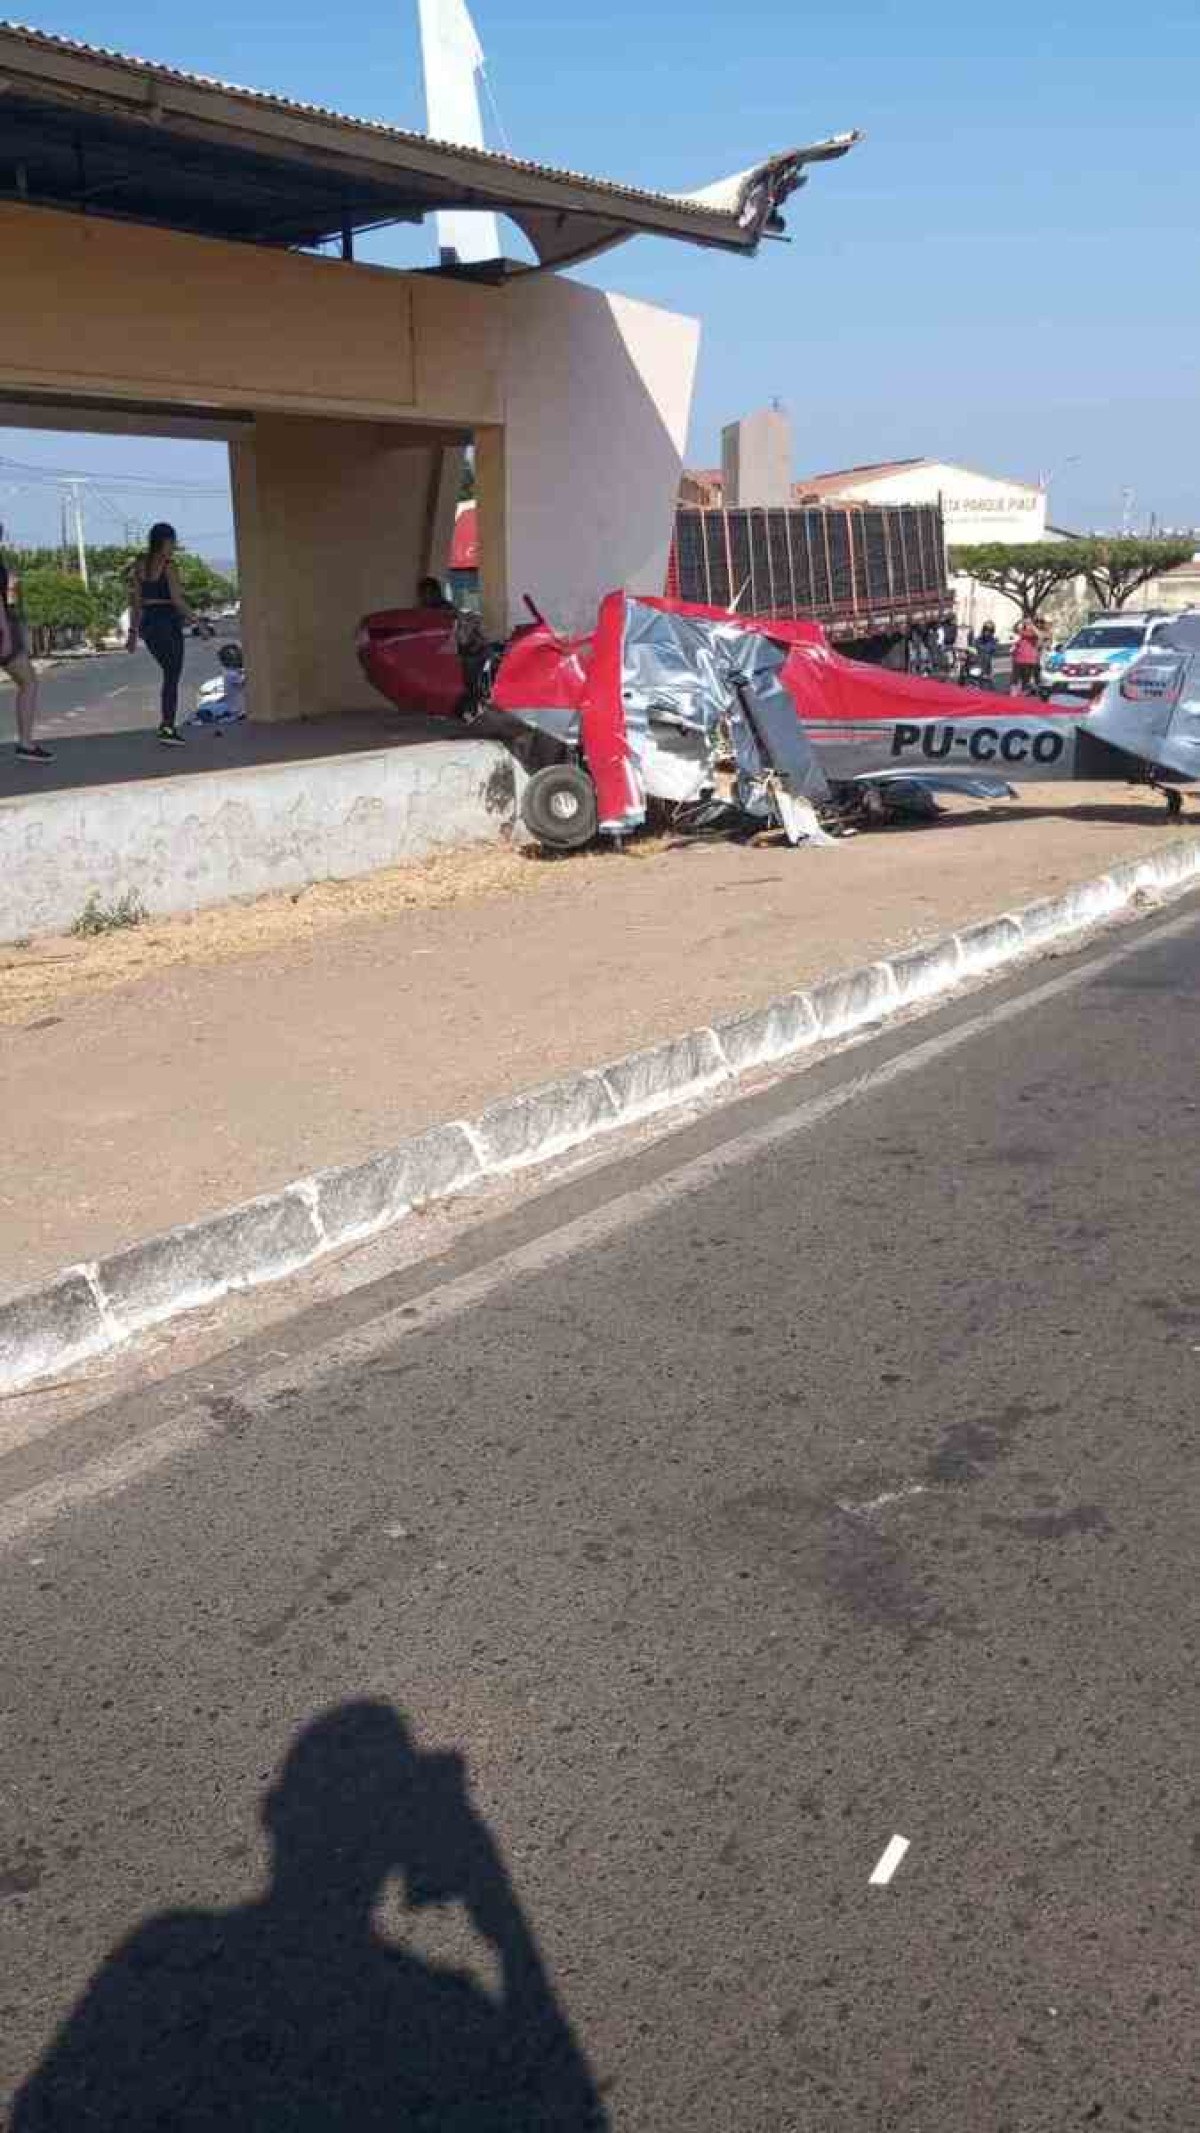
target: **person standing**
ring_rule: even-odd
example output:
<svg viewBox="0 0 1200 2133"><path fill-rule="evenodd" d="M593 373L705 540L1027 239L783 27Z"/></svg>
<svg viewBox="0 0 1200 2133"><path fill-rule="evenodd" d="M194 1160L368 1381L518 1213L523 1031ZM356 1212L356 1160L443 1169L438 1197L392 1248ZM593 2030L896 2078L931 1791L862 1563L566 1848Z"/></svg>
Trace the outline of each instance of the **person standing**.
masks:
<svg viewBox="0 0 1200 2133"><path fill-rule="evenodd" d="M417 605L420 609L440 612L455 611L454 602L448 598L441 582L437 577L430 575L419 578L417 586Z"/></svg>
<svg viewBox="0 0 1200 2133"><path fill-rule="evenodd" d="M996 625L989 619L983 623L975 641L975 652L977 656L981 686L989 690L993 689L994 669L996 653Z"/></svg>
<svg viewBox="0 0 1200 2133"><path fill-rule="evenodd" d="M127 650L134 653L140 638L162 671L160 719L156 737L165 745L185 745L176 728L179 687L184 661L184 625L198 620L185 598L174 559L177 541L175 529L164 521L151 526L145 552L136 560L130 576L131 606Z"/></svg>
<svg viewBox="0 0 1200 2133"><path fill-rule="evenodd" d="M1028 695L1036 693L1041 647L1041 634L1031 618L1026 618L1021 624L1012 646L1012 677L1010 693Z"/></svg>
<svg viewBox="0 0 1200 2133"><path fill-rule="evenodd" d="M16 756L23 761L44 765L52 760L52 753L34 740L38 697L37 678L28 651L23 624L16 609L18 581L9 571L0 551L0 665L13 681L16 691ZM0 525L0 543L3 538L3 529Z"/></svg>

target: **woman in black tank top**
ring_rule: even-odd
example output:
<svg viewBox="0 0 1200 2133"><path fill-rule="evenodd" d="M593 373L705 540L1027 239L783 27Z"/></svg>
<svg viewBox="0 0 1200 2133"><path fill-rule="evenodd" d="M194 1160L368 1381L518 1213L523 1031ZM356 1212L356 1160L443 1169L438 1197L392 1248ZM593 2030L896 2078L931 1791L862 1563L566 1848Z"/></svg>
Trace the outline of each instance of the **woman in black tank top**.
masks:
<svg viewBox="0 0 1200 2133"><path fill-rule="evenodd" d="M16 685L16 756L25 762L47 763L52 760L51 752L36 742L34 735L38 696L37 677L28 653L23 625L15 604L15 583L0 553L0 665ZM0 541L4 527L0 526Z"/></svg>
<svg viewBox="0 0 1200 2133"><path fill-rule="evenodd" d="M131 574L131 602L128 651L135 651L140 637L163 672L158 740L169 745L184 745L176 727L179 686L184 660L184 624L196 619L182 592L174 560L176 540L175 529L164 521L151 526L146 552L136 561Z"/></svg>

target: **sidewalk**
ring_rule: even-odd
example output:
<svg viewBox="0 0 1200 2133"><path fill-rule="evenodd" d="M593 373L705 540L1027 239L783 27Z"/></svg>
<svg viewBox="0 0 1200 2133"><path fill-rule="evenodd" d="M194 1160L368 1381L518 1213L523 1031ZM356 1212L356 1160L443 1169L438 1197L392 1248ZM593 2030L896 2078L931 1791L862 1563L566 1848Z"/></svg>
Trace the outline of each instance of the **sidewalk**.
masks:
<svg viewBox="0 0 1200 2133"><path fill-rule="evenodd" d="M681 846L548 862L511 853L472 852L362 884L341 884L89 943L39 941L29 950L0 950L0 1082L7 1141L0 1190L0 1296L70 1264L273 1188L310 1171L384 1148L418 1126L476 1111L490 1100L765 1001L799 984L1032 900L1190 833L1167 828L1160 801L1120 788L1086 790L1070 801L1031 789L1022 808L955 810L933 828L872 833L823 851Z"/></svg>
<svg viewBox="0 0 1200 2133"><path fill-rule="evenodd" d="M62 719L51 716L40 721L39 732L52 746L53 762L32 773L7 747L0 747L0 800L93 787L169 781L210 772L315 760L447 740L447 723L409 716L403 723L382 704L379 712L346 714L335 720L243 722L226 727L200 728L183 722L186 747L175 751L157 746L152 725L127 725L111 730L64 730Z"/></svg>

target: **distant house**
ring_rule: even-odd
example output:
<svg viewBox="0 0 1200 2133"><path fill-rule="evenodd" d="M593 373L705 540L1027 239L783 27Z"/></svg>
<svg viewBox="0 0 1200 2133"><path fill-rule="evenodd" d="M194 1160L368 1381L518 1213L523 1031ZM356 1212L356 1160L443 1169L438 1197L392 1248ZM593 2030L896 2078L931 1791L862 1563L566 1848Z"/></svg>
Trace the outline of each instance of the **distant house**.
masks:
<svg viewBox="0 0 1200 2133"><path fill-rule="evenodd" d="M719 469L684 469L681 475L677 501L681 507L700 508L720 508L723 498L723 486L722 473Z"/></svg>
<svg viewBox="0 0 1200 2133"><path fill-rule="evenodd" d="M1200 608L1200 552L1190 560L1178 565L1151 581L1138 596L1138 604L1167 609L1175 612L1191 608Z"/></svg>

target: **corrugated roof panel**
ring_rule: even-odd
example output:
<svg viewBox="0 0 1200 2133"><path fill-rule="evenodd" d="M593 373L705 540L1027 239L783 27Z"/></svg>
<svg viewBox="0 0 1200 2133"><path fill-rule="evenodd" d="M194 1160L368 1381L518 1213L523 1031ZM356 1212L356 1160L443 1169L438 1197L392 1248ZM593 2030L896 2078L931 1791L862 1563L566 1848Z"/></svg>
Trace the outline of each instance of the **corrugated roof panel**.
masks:
<svg viewBox="0 0 1200 2133"><path fill-rule="evenodd" d="M236 99L262 110L299 116L382 141L442 151L464 164L494 173L509 171L578 187L613 200L670 209L673 218L693 219L697 227L727 224L733 244L741 233L748 249L754 246L761 231L746 235L745 199L732 206L716 205L700 196L654 191L498 153L444 142L379 121L357 117L323 106L256 89L38 29L22 23L0 20L0 35L17 39L33 50L76 56L126 73ZM845 152L860 137L853 132L771 159L738 181L747 194L767 170L794 161L795 171L787 190L794 190L802 163L828 160Z"/></svg>

